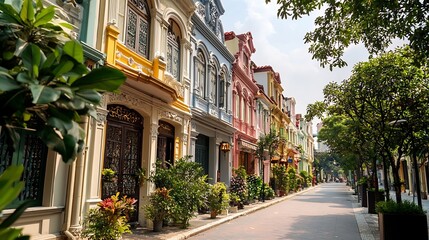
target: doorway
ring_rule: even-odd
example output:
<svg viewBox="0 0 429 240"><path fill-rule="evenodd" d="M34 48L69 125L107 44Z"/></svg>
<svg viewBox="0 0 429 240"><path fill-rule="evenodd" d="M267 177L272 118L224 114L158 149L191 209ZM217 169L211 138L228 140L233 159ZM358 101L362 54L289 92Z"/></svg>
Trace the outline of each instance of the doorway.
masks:
<svg viewBox="0 0 429 240"><path fill-rule="evenodd" d="M115 179L112 181L102 180L102 199L107 198L119 192L121 196L125 195L139 200L139 183L138 172L141 167L142 135L143 129L143 117L135 111L124 106L118 105L108 105L108 110L106 134L104 162L104 168L109 168L116 172ZM135 211L130 218L130 222L137 222L139 207L137 202L135 207Z"/></svg>

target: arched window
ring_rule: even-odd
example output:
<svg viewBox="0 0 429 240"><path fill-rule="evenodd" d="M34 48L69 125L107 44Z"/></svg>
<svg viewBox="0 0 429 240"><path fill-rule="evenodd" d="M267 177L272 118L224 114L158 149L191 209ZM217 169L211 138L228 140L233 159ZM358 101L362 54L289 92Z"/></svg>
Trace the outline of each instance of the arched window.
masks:
<svg viewBox="0 0 429 240"><path fill-rule="evenodd" d="M219 93L219 103L218 107L221 108L226 108L226 103L225 105L226 97L226 80L225 73L226 72L222 71L220 76Z"/></svg>
<svg viewBox="0 0 429 240"><path fill-rule="evenodd" d="M149 43L150 21L150 13L148 5L146 0L128 0L128 4L127 15L128 13L127 22L127 29L125 42L126 46L132 49L136 52L149 59Z"/></svg>
<svg viewBox="0 0 429 240"><path fill-rule="evenodd" d="M217 73L217 69L215 64L212 64L210 72L210 85L211 83L210 92L210 100L214 103L212 104L217 105L218 101L217 100L217 85L218 80Z"/></svg>
<svg viewBox="0 0 429 240"><path fill-rule="evenodd" d="M180 29L178 25L174 20L170 19L169 22L168 32L167 37L167 70L176 80L180 81L180 38L181 34L180 33Z"/></svg>
<svg viewBox="0 0 429 240"><path fill-rule="evenodd" d="M206 61L204 56L202 52L200 51L199 51L195 60L196 73L195 82L195 87L197 91L197 92L201 97L205 98L205 82L206 70L205 72L206 66Z"/></svg>

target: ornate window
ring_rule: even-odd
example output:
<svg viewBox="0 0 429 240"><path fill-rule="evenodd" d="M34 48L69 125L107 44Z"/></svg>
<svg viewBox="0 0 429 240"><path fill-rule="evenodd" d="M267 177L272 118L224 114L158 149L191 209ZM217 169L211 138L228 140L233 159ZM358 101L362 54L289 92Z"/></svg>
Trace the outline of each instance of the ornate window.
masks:
<svg viewBox="0 0 429 240"><path fill-rule="evenodd" d="M179 81L180 79L180 55L181 57L180 48L180 29L178 25L174 20L170 19L169 24L167 36L167 70L175 79Z"/></svg>
<svg viewBox="0 0 429 240"><path fill-rule="evenodd" d="M200 50L197 55L197 57L195 61L196 72L195 83L195 87L197 91L197 92L201 97L205 98L205 78L206 72L205 74L206 65L206 61L204 56L202 52Z"/></svg>
<svg viewBox="0 0 429 240"><path fill-rule="evenodd" d="M132 49L143 56L147 58L149 57L149 43L150 21L150 13L148 5L145 0L128 0L128 7L127 12L128 16L127 21L127 27L126 38L125 42L126 46Z"/></svg>
<svg viewBox="0 0 429 240"><path fill-rule="evenodd" d="M226 80L225 73L226 72L222 71L220 76L219 93L219 108L226 108L225 99L226 101Z"/></svg>
<svg viewBox="0 0 429 240"><path fill-rule="evenodd" d="M217 75L217 69L215 65L213 65L211 66L210 77L210 85L211 83L210 92L210 100L214 103L212 104L217 105L218 101L217 100L217 80L218 82Z"/></svg>
<svg viewBox="0 0 429 240"><path fill-rule="evenodd" d="M24 188L18 197L8 208L16 208L21 202L32 199L31 206L41 206L43 200L44 180L48 150L45 144L36 136L35 132L27 131L23 131L19 134L21 139L15 152L6 144L6 139L4 134L0 134L0 175L9 165L24 164L24 171L22 175L22 179L25 183Z"/></svg>

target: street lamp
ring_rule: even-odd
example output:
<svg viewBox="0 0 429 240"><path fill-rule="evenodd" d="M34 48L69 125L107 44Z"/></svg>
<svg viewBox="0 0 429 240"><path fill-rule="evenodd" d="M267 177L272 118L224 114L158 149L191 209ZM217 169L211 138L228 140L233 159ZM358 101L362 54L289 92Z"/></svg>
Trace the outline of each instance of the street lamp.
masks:
<svg viewBox="0 0 429 240"><path fill-rule="evenodd" d="M421 210L422 208L421 194L420 185L420 178L418 168L416 152L415 148L414 137L412 130L410 136L411 137L411 141L412 155L413 165L414 175L416 186L417 195L418 205ZM392 125L394 126L400 124L406 124L407 126L406 130L409 134L409 122L405 119L401 119L393 121L392 121L387 124Z"/></svg>

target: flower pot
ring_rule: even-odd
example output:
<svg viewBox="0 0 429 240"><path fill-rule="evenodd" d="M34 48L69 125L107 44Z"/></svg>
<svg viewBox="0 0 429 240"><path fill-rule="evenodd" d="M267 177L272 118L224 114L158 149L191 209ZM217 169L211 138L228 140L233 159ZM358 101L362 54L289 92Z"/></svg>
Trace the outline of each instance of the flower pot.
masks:
<svg viewBox="0 0 429 240"><path fill-rule="evenodd" d="M163 225L163 221L161 220L155 220L157 221L153 221L153 231L156 232L160 232L162 229Z"/></svg>
<svg viewBox="0 0 429 240"><path fill-rule="evenodd" d="M214 210L213 212L213 209L210 213L210 217L211 219L215 219L217 216L218 212Z"/></svg>
<svg viewBox="0 0 429 240"><path fill-rule="evenodd" d="M415 215L395 213L379 213L378 216L379 225L380 233L380 240L395 240L410 239L410 235L413 239L428 239L428 234L427 219L426 215Z"/></svg>
<svg viewBox="0 0 429 240"><path fill-rule="evenodd" d="M224 209L226 210L221 210L221 215L228 215L228 211L229 213L228 209Z"/></svg>
<svg viewBox="0 0 429 240"><path fill-rule="evenodd" d="M380 201L384 201L384 192L367 191L367 197L368 213L372 214L376 214L376 210L375 209L376 203Z"/></svg>

